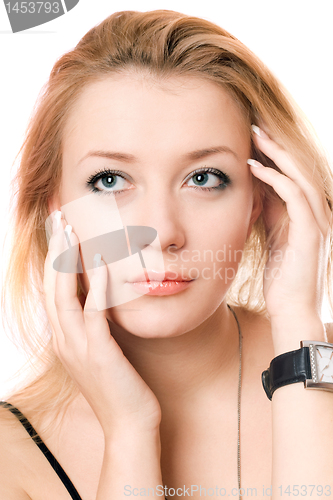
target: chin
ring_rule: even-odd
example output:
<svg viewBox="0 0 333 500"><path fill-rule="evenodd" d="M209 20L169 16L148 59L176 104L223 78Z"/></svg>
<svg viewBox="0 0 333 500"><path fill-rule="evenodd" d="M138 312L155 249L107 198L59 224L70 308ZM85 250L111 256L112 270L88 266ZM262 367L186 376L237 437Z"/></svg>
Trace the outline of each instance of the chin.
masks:
<svg viewBox="0 0 333 500"><path fill-rule="evenodd" d="M125 330L127 332L137 337L146 338L167 338L176 337L191 329L191 325L187 324L183 316L178 318L174 313L171 322L169 316L165 314L161 315L156 314L147 316L147 312L143 311L125 310L120 307L108 310L107 317L110 323L111 334L113 328L120 332Z"/></svg>

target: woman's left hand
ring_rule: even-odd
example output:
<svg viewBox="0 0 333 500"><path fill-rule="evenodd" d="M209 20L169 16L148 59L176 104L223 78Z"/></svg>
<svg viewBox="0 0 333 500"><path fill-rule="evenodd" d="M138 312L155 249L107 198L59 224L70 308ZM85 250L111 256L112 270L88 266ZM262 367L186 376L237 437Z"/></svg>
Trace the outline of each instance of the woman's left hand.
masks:
<svg viewBox="0 0 333 500"><path fill-rule="evenodd" d="M302 172L302 166L298 166L296 161L281 147L261 130L257 128L261 135L253 133L253 139L257 147L277 165L284 175L272 168L266 167L257 161L250 167L252 174L262 181L270 185L285 202L290 221L287 230L272 242L264 274L264 282L263 289L266 306L272 322L283 322L290 318L305 319L316 318L320 320L324 289L324 283L328 260L332 214L325 197L319 190L306 179ZM286 210L283 204L277 197L277 203L263 206L266 231L268 236L278 218Z"/></svg>

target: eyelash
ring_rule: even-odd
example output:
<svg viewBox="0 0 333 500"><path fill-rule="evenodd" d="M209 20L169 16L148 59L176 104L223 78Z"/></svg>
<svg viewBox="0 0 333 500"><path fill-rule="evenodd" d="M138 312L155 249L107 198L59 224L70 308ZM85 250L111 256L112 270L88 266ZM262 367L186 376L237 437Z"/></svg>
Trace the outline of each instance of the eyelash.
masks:
<svg viewBox="0 0 333 500"><path fill-rule="evenodd" d="M116 170L112 170L102 169L104 170L97 171L89 177L86 183L87 187L93 192L99 194L114 195L122 192L125 190L111 191L105 190L101 190L95 187L97 181L104 178L108 176L118 176L126 180L128 180L124 177L123 172ZM205 187L194 186L190 186L191 188L198 189L202 191L222 190L226 188L231 182L230 177L226 174L217 169L209 167L205 167L196 170L186 177L185 182L189 180L197 174L204 173L212 173L224 182L218 185L219 186L205 188Z"/></svg>

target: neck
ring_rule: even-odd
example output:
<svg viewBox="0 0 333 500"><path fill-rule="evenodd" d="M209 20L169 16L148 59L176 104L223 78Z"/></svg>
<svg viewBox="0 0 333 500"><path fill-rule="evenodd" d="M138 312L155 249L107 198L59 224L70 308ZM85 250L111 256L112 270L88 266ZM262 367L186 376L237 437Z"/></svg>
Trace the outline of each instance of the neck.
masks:
<svg viewBox="0 0 333 500"><path fill-rule="evenodd" d="M160 403L162 408L171 408L185 404L199 394L208 393L218 388L219 392L227 391L231 382L237 377L239 358L239 338L237 322L224 301L214 313L195 329L178 336L165 338L144 338L136 336L123 329L114 323L110 324L111 333L121 348L124 354L156 396Z"/></svg>

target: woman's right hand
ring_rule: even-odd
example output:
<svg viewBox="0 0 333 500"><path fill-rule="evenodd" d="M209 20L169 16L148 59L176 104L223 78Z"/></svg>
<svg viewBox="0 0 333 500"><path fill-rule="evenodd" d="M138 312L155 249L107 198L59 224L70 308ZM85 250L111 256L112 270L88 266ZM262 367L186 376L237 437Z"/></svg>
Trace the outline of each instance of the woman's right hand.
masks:
<svg viewBox="0 0 333 500"><path fill-rule="evenodd" d="M77 273L57 272L52 265L56 258L68 248L64 232L64 221L59 219L59 211L58 216L53 218L53 233L50 239L49 248L44 267L44 288L47 312L53 335L53 346L56 354L69 374L75 382L98 418L105 435L112 436L120 429L134 429L141 433L158 429L161 418L161 409L157 398L124 355L121 349L111 334L106 315L106 308L97 310L94 294L98 299L98 304L102 301L106 304L107 268L102 259L90 282L90 288L83 308L77 296ZM71 255L71 267L76 269L79 251L79 241L75 233L71 232L70 243L75 249Z"/></svg>

